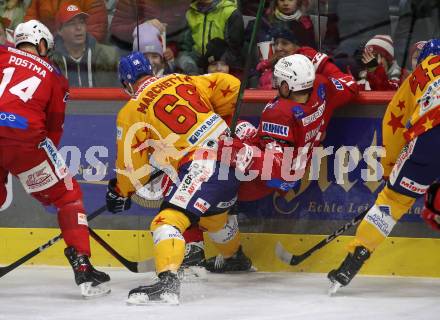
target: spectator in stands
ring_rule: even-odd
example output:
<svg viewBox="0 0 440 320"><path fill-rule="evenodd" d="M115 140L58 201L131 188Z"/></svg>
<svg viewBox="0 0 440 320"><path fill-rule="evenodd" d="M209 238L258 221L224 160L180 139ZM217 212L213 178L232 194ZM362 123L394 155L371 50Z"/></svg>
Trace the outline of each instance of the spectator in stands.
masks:
<svg viewBox="0 0 440 320"><path fill-rule="evenodd" d="M10 22L8 26L8 28L14 30L18 24L22 23L24 21L24 17L26 9L26 7L23 1L24 0L6 0L0 5L0 9L1 17L4 18L8 19Z"/></svg>
<svg viewBox="0 0 440 320"><path fill-rule="evenodd" d="M225 60L225 54L228 48L226 41L220 38L214 38L209 41L207 45L206 54L202 57L201 61L200 66L203 70L204 73L214 73L219 72L226 73L230 73L230 69L229 66Z"/></svg>
<svg viewBox="0 0 440 320"><path fill-rule="evenodd" d="M288 38L295 38L295 45L299 46L316 47L314 30L312 21L309 16L304 14L308 0L272 0L269 7L262 17L257 36L257 46L261 43L268 43L272 38L274 33L281 29L287 29L292 35ZM247 52L251 36L255 21L251 21L247 26L245 32L245 36L246 42L244 52ZM261 56L252 55L251 59L252 71L260 61ZM259 84L258 87L265 88L271 88L271 83ZM251 77L249 84L252 87L258 86L255 82L255 78ZM257 73L262 72L261 68L267 69L267 65L261 64ZM274 64L280 59L275 56ZM268 74L272 73L270 65ZM268 79L271 80L271 75Z"/></svg>
<svg viewBox="0 0 440 320"><path fill-rule="evenodd" d="M257 65L256 69L259 75L258 85L257 88L260 89L272 89L273 87L272 78L273 68L276 63L283 57L297 53L300 48L300 45L298 40L294 33L289 29L284 28L274 28L271 33L274 40L274 53L269 59L263 60Z"/></svg>
<svg viewBox="0 0 440 320"><path fill-rule="evenodd" d="M273 27L282 27L292 30L301 45L316 48L315 38L312 20L302 10L304 4L304 0L273 0L271 4L271 12L269 16L269 20Z"/></svg>
<svg viewBox="0 0 440 320"><path fill-rule="evenodd" d="M68 2L77 6L84 12L88 14L90 17L87 22L87 30L94 38L100 42L104 41L106 38L107 30L108 26L107 21L106 8L104 0L78 0L74 1L56 0L32 0L30 7L28 8L24 19L27 21L33 19L39 20L49 28L52 33L55 33L59 26L56 26L55 18L60 6Z"/></svg>
<svg viewBox="0 0 440 320"><path fill-rule="evenodd" d="M297 40L302 46L306 46L316 48L315 37L313 25L311 18L303 12L306 0L272 0L270 7L266 12L262 18L261 24L258 33L258 38L261 39L267 38L273 28L281 28L290 29L294 34ZM252 21L247 25L245 33L247 42L249 41L255 21Z"/></svg>
<svg viewBox="0 0 440 320"><path fill-rule="evenodd" d="M402 80L402 70L398 65L394 58L394 52L393 41L389 35L376 35L367 42L363 51L361 60L364 68L359 74L358 86L360 90L374 91L385 90L397 90Z"/></svg>
<svg viewBox="0 0 440 320"><path fill-rule="evenodd" d="M243 18L233 1L227 0L195 0L190 6L186 13L186 19L190 29L185 34L184 39L180 47L181 51L176 62L177 66L185 73L190 74L199 74L198 62L206 53L206 46L211 39L217 38L224 39L228 46L224 55L226 63L231 67L236 68L240 68L242 64L241 54L244 38L244 31Z"/></svg>
<svg viewBox="0 0 440 320"><path fill-rule="evenodd" d="M61 5L56 17L56 21L59 26L58 34L55 38L55 50L53 58L69 81L70 86L75 87L105 87L118 86L117 71L119 56L116 48L106 45L98 43L91 34L87 33L86 28L89 15L81 10L76 5L65 3Z"/></svg>
<svg viewBox="0 0 440 320"><path fill-rule="evenodd" d="M140 24L147 21L151 23L151 20L156 20L155 25L160 30L166 26L167 42L170 50L176 50L173 46L173 42L177 42L187 28L184 15L192 0L136 0L136 6L133 0L119 0L117 3L110 29L112 39L119 47L129 51L133 50L131 46L133 41L132 33L138 20ZM163 26L158 27L157 21ZM167 50L163 53L167 56ZM135 14L138 13L139 17Z"/></svg>
<svg viewBox="0 0 440 320"><path fill-rule="evenodd" d="M174 72L174 59L167 60L164 58L163 43L164 39L161 38L160 32L156 27L149 23L145 22L139 26L139 34L141 35L139 39L139 49L138 46L138 28L135 28L133 32L133 51L139 51L143 53L145 57L149 60L152 65L153 69L154 75L159 76L170 74Z"/></svg>

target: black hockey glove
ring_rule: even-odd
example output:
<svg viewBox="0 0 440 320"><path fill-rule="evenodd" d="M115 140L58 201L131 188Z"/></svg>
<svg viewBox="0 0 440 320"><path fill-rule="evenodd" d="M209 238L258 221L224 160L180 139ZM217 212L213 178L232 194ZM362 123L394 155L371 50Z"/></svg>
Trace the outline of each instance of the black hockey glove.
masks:
<svg viewBox="0 0 440 320"><path fill-rule="evenodd" d="M106 195L106 202L107 210L112 213L117 213L130 209L131 205L131 199L128 197L124 197L119 194L116 190L116 184L117 180L114 178L109 181L108 187Z"/></svg>

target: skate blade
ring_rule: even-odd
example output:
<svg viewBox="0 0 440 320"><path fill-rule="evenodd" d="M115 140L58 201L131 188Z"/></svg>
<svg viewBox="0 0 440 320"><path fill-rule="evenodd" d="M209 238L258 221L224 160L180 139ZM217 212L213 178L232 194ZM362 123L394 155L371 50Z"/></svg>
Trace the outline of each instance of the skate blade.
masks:
<svg viewBox="0 0 440 320"><path fill-rule="evenodd" d="M248 270L236 271L227 271L223 273L232 274L242 274L256 272L259 270L254 266L251 266Z"/></svg>
<svg viewBox="0 0 440 320"><path fill-rule="evenodd" d="M160 296L162 300L150 300L147 294L137 293L133 294L131 294L125 302L129 305L156 305L160 304L167 305L179 305L179 297L175 294L163 294Z"/></svg>
<svg viewBox="0 0 440 320"><path fill-rule="evenodd" d="M333 281L329 282L331 283L327 293L330 297L334 296L337 292L342 286L338 281Z"/></svg>
<svg viewBox="0 0 440 320"><path fill-rule="evenodd" d="M81 293L82 296L87 299L92 298L100 297L108 294L111 292L111 288L107 286L103 283L96 286L92 286L92 282L86 282L79 285Z"/></svg>
<svg viewBox="0 0 440 320"><path fill-rule="evenodd" d="M259 271L258 270L255 266L251 266L248 270L246 270L228 271L220 271L216 270L210 271L209 272L213 274L245 274L255 272Z"/></svg>

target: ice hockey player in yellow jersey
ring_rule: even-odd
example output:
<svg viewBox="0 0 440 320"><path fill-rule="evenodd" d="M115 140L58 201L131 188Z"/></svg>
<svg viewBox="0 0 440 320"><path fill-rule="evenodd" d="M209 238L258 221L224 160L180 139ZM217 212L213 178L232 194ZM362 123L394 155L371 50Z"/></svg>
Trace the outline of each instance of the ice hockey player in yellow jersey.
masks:
<svg viewBox="0 0 440 320"><path fill-rule="evenodd" d="M243 271L251 269L251 262L241 250L237 220L227 214L235 201L239 183L231 167L227 167L226 176L222 178L221 166L217 160L218 139L228 128L225 120L231 117L234 111L240 84L239 80L228 74L219 73L197 76L187 76L179 74L173 74L158 78L154 77L148 60L138 51L120 59L119 76L125 90L133 97L120 111L117 118L117 158L116 162L117 178L110 180L106 197L108 210L114 213L120 212L130 207L130 196L147 182L152 172L158 168L166 173L174 182L168 190L159 212L151 223L150 229L153 236L155 265L159 280L153 284L139 287L130 291L128 302L134 304L147 304L151 302L163 302L176 304L179 300L180 286L177 271L184 257L185 245L182 233L193 224L197 224L206 231L232 270Z"/></svg>
<svg viewBox="0 0 440 320"><path fill-rule="evenodd" d="M348 285L374 250L381 244L390 233L396 223L412 206L416 199L424 195L428 188L440 175L440 115L440 39L434 39L427 42L419 54L417 67L402 84L387 107L382 126L383 136L383 144L387 154L382 160L384 171L384 178L388 181L378 196L374 204L369 210L357 229L355 237L348 246L349 253L339 268L329 272L328 277L332 283L330 294L335 293L339 287Z"/></svg>

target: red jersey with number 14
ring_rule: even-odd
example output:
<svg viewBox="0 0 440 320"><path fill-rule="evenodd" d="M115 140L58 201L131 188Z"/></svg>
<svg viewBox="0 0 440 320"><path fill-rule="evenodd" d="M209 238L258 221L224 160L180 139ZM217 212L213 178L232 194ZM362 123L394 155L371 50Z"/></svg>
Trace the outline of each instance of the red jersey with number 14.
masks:
<svg viewBox="0 0 440 320"><path fill-rule="evenodd" d="M48 136L56 145L60 141L64 119L65 107L68 91L68 82L48 60L27 52L10 47L0 46L0 145L24 145L35 146Z"/></svg>

